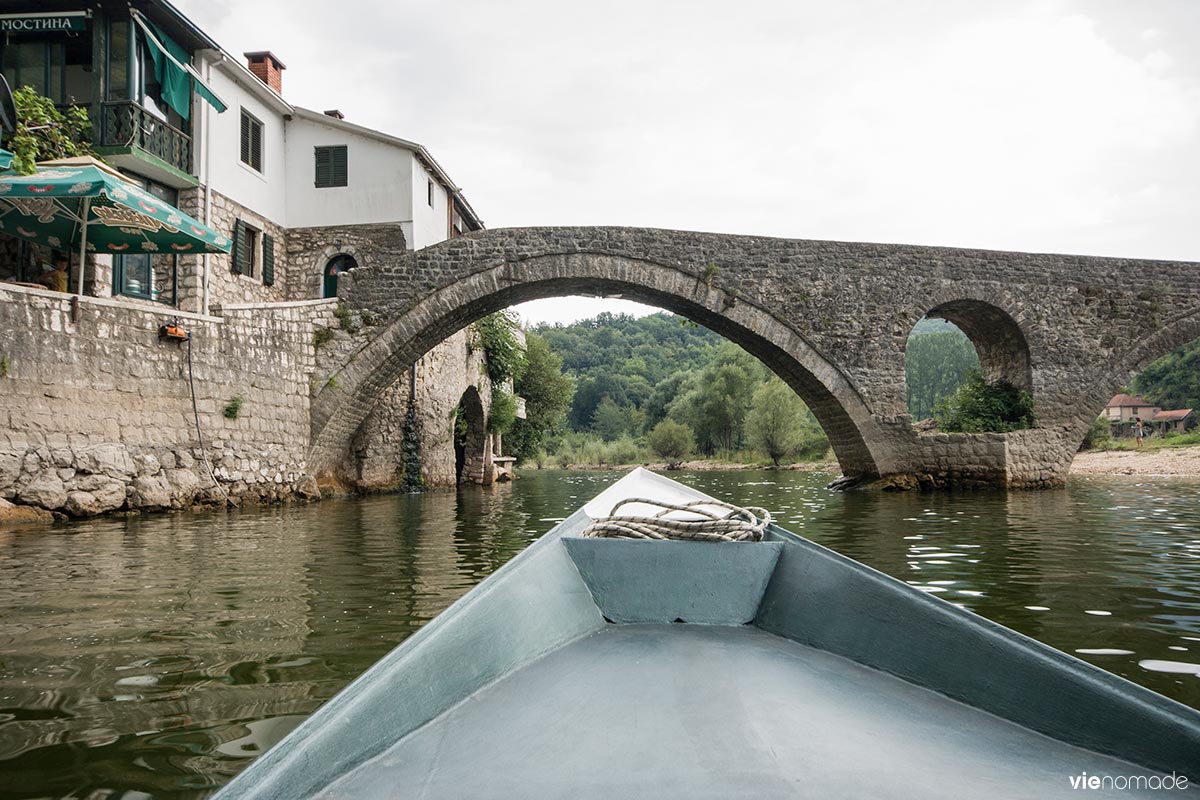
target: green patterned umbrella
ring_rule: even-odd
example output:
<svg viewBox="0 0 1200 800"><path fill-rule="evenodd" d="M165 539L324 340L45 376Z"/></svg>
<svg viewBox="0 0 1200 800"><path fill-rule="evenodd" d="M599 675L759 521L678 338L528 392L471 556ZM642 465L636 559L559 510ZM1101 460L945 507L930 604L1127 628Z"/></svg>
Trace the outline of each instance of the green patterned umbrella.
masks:
<svg viewBox="0 0 1200 800"><path fill-rule="evenodd" d="M117 254L158 253L172 254L228 253L232 245L229 238L97 164L55 164L42 166L32 175L0 174L0 232L59 249L78 249L81 255L85 252ZM83 273L80 269L80 293Z"/></svg>

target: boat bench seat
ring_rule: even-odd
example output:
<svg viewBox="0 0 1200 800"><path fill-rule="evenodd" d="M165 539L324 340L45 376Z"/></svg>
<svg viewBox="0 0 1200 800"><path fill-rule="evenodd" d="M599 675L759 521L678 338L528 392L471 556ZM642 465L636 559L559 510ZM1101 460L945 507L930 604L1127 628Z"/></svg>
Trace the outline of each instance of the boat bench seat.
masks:
<svg viewBox="0 0 1200 800"><path fill-rule="evenodd" d="M601 612L608 622L626 624L679 622L714 625L744 625L754 620L784 545L778 542L712 542L565 537L561 540Z"/></svg>

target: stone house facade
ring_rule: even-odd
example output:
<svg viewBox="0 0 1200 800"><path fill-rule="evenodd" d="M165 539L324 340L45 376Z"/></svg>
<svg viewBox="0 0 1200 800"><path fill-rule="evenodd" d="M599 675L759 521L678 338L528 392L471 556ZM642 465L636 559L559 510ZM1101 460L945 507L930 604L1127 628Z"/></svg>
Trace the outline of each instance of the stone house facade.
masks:
<svg viewBox="0 0 1200 800"><path fill-rule="evenodd" d="M132 257L91 255L83 266L83 297L36 289L39 267L60 257L0 233L0 279L7 341L1 344L0 391L0 417L5 423L0 479L14 463L22 465L0 496L64 511L67 500L26 490L28 484L62 482L64 492L83 491L61 475L83 463L66 450L102 447L177 464L200 458L197 428L209 431L215 464L207 474L196 473L197 485L265 499L294 492L307 480L308 396L319 379L317 341L324 331L338 331L337 276L361 266L376 265L483 225L459 189L425 147L354 124L335 111L317 112L293 106L284 99L283 62L267 51L232 56L167 1L60 3L66 24L9 36L0 49L0 69L13 87L30 85L59 104L78 103L91 113L95 151L132 181L234 240L230 255ZM415 394L399 380L370 430L360 437L361 464L349 453L344 472L357 485L381 486L396 448L383 441L398 429L388 414L416 399L425 409L428 452L443 454L425 468L427 484L453 483L456 478L445 413L478 378L479 364L462 337L452 337L409 368L420 384ZM179 356L152 335L166 321L177 321L192 332L192 355L225 353L228 360L196 361L185 386ZM199 409L192 424L136 424L156 417L162 395L173 403L196 387ZM257 411L245 430L223 415L223 405L237 394ZM86 359L101 357L71 336L103 337L106 369L99 377L86 372ZM160 391L135 402L121 387L157 379L146 371L162 361ZM189 92L170 94L155 49L166 51ZM1 18L48 15L41 0L6 2ZM111 486L104 503L75 502L80 514L109 508L121 492ZM138 471L117 470L129 508ZM152 506L186 505L190 490L156 497ZM250 472L277 487L270 492L246 489ZM287 393L274 393L264 375L287 375ZM79 392L54 389L58 377L83 387ZM39 345L21 342L23 324ZM30 63L48 64L41 73L28 69ZM218 433L233 425L238 437Z"/></svg>

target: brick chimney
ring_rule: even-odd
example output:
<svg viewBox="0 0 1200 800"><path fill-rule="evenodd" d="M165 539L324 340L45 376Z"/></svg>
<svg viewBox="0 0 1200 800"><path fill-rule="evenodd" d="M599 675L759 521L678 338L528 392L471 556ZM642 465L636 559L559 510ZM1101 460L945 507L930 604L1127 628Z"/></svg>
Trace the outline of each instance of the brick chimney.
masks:
<svg viewBox="0 0 1200 800"><path fill-rule="evenodd" d="M282 95L282 84L281 80L282 72L286 67L274 54L268 51L244 52L244 56L248 59L248 68L252 73L278 94Z"/></svg>

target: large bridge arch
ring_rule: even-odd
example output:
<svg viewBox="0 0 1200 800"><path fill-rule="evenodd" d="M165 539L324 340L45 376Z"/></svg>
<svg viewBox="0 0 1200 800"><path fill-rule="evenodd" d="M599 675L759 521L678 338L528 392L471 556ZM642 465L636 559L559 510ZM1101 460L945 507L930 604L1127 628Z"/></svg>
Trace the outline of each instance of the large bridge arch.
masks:
<svg viewBox="0 0 1200 800"><path fill-rule="evenodd" d="M843 374L785 321L762 308L678 268L653 261L605 254L562 253L539 255L486 265L436 290L392 318L387 326L326 382L312 401L313 437L310 467L319 473L333 466L379 396L412 362L453 333L488 314L525 301L567 295L618 295L680 314L728 338L761 360L800 395L823 426L844 474L869 479L895 470L886 438L873 434L876 424L866 404Z"/></svg>

